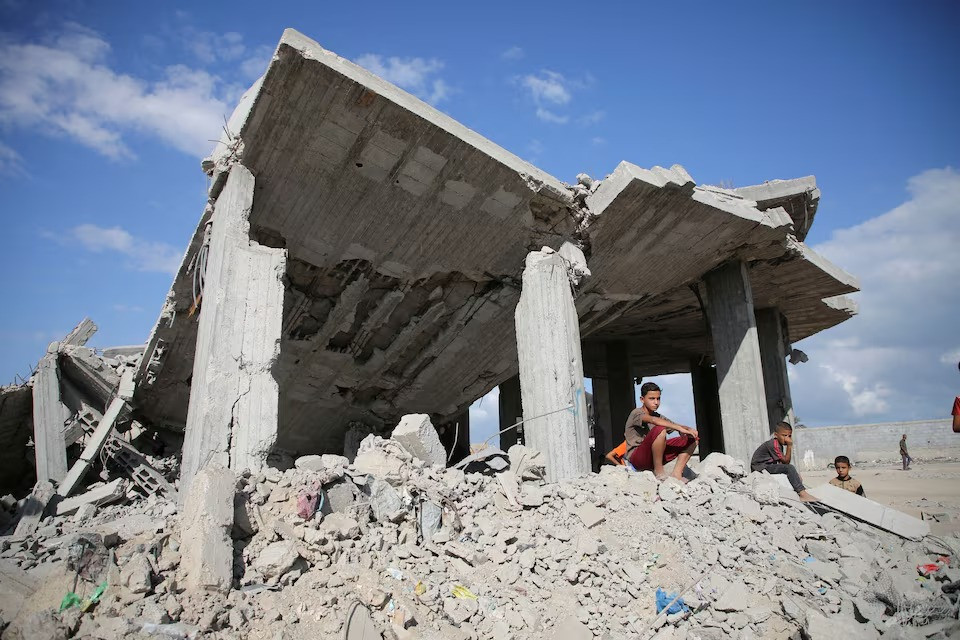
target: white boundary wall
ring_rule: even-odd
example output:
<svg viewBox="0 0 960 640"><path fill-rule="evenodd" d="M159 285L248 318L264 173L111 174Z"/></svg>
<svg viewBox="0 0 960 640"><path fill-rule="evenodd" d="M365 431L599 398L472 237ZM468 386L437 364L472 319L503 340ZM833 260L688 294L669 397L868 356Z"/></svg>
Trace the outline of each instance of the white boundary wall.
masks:
<svg viewBox="0 0 960 640"><path fill-rule="evenodd" d="M899 460L899 442L902 434L907 433L908 450L913 458L931 458L960 457L960 433L953 433L950 419L873 424L799 428L794 430L794 450L793 461L798 468L808 470L821 469L830 465L837 455L847 455L853 463L877 460Z"/></svg>

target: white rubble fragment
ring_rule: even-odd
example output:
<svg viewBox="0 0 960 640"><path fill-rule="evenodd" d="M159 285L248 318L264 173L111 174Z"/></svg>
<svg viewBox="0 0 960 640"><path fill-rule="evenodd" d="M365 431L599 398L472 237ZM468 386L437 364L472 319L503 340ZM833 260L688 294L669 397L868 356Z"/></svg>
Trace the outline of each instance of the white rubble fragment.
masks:
<svg viewBox="0 0 960 640"><path fill-rule="evenodd" d="M231 538L234 510L235 476L230 470L211 464L195 474L181 514L181 566L186 575L185 586L191 590L227 592L230 588L233 576L233 543Z"/></svg>
<svg viewBox="0 0 960 640"><path fill-rule="evenodd" d="M411 455L427 464L445 466L446 460L446 452L440 441L439 436L428 415L424 414L410 414L403 417L390 437L401 444Z"/></svg>
<svg viewBox="0 0 960 640"><path fill-rule="evenodd" d="M259 553L253 563L253 567L259 571L266 578L279 577L291 570L300 557L297 545L292 541L284 540L269 544Z"/></svg>

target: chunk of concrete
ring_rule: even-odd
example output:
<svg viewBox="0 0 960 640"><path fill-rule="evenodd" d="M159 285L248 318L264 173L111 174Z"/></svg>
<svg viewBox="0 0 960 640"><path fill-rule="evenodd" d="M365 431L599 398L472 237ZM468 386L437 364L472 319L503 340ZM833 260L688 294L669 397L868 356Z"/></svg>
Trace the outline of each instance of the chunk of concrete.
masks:
<svg viewBox="0 0 960 640"><path fill-rule="evenodd" d="M930 530L929 522L913 517L880 504L864 497L829 484L825 484L809 489L809 492L825 505L882 529L908 539L919 539L929 534Z"/></svg>
<svg viewBox="0 0 960 640"><path fill-rule="evenodd" d="M389 483L374 477L369 477L366 487L366 492L369 496L372 512L375 519L380 522L394 521L403 514L403 503L397 491Z"/></svg>
<svg viewBox="0 0 960 640"><path fill-rule="evenodd" d="M185 502L181 518L181 567L185 574L184 583L188 590L218 592L228 592L232 584L233 544L231 537L234 515L234 497L236 482L234 473L217 465L209 465L195 475Z"/></svg>
<svg viewBox="0 0 960 640"><path fill-rule="evenodd" d="M445 466L446 462L446 452L439 439L438 433L432 424L428 415L424 414L411 414L403 417L393 432L391 438L401 444L410 454L428 464Z"/></svg>
<svg viewBox="0 0 960 640"><path fill-rule="evenodd" d="M124 479L118 478L108 483L92 489L84 493L63 500L56 504L55 514L59 516L74 514L81 506L91 504L97 506L118 502L124 498L129 487L129 483Z"/></svg>
<svg viewBox="0 0 960 640"><path fill-rule="evenodd" d="M275 577L280 577L292 569L295 563L299 560L300 556L297 546L293 541L284 540L269 544L258 554L253 564L254 568L258 570L264 578L269 579Z"/></svg>
<svg viewBox="0 0 960 640"><path fill-rule="evenodd" d="M605 514L602 510L595 506L590 504L586 504L576 510L576 514L588 529L593 527L601 523L605 520Z"/></svg>

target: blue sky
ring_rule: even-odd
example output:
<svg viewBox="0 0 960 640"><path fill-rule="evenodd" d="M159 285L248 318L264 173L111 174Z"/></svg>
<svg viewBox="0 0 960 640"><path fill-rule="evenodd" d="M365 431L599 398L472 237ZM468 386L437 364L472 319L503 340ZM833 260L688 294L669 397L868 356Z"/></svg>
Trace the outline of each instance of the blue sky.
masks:
<svg viewBox="0 0 960 640"><path fill-rule="evenodd" d="M808 242L862 279L861 317L801 344L812 361L791 370L799 416L812 425L944 416L960 386L956 247L960 241L960 118L960 41L954 36L960 8L955 2L626 3L620 8L553 2L548 10L523 3L277 3L196 3L44 2L4 0L0 8L0 213L3 222L2 289L5 311L0 319L0 382L27 373L49 343L87 314L101 326L95 346L138 343L146 338L205 201L206 180L198 166L240 94L264 68L284 27L295 27L334 52L370 67L498 143L567 182L583 171L600 178L625 159L642 166L682 164L699 183L739 186L815 173L824 197ZM665 411L691 421L687 378L665 379ZM494 397L473 412L480 432L490 431Z"/></svg>

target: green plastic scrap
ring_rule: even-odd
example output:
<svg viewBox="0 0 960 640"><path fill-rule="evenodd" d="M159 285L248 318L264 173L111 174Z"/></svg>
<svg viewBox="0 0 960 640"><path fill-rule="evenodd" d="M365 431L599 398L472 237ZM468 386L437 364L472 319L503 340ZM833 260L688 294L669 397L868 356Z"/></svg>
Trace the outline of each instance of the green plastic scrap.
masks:
<svg viewBox="0 0 960 640"><path fill-rule="evenodd" d="M59 611L61 612L72 607L77 606L84 612L88 611L92 606L98 602L106 590L108 585L107 581L103 581L87 599L81 599L74 591L69 591L64 597L60 605Z"/></svg>

